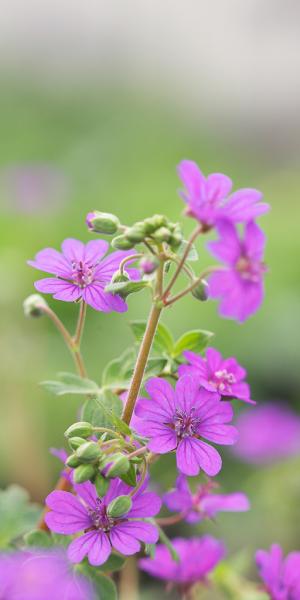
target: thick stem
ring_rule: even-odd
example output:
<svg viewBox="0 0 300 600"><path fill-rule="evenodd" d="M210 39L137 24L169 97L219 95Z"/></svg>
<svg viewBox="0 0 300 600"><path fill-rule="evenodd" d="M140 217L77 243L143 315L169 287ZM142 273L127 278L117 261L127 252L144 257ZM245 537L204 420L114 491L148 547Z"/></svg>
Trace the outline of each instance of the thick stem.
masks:
<svg viewBox="0 0 300 600"><path fill-rule="evenodd" d="M152 344L163 307L158 304L161 297L162 291L164 264L162 259L157 273L155 296L148 320L144 336L139 351L125 406L121 419L129 425L134 409L135 405L141 385Z"/></svg>
<svg viewBox="0 0 300 600"><path fill-rule="evenodd" d="M188 241L184 252L172 277L164 292L163 298L166 299L169 294L179 275L187 258L194 241L203 230L202 226L198 225L191 235Z"/></svg>

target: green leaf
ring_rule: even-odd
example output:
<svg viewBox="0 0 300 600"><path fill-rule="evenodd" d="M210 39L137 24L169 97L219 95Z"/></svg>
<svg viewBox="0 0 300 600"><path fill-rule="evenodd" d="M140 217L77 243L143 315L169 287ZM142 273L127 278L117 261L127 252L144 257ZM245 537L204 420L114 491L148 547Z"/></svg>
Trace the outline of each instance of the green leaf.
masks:
<svg viewBox="0 0 300 600"><path fill-rule="evenodd" d="M203 330L194 330L186 333L179 338L175 344L172 355L174 359L175 358L180 357L183 351L188 350L198 353L205 349L210 341L214 334L211 332Z"/></svg>
<svg viewBox="0 0 300 600"><path fill-rule="evenodd" d="M120 419L121 413L122 415L123 404L119 397L110 390L103 389L96 397L88 399L85 403L82 410L82 419L86 420L94 426L103 427L109 427L113 425L117 431L126 435L131 435L131 430L127 424Z"/></svg>
<svg viewBox="0 0 300 600"><path fill-rule="evenodd" d="M154 358L150 358L147 363L147 365L145 371L145 377L147 378L156 376L161 374L167 364L168 360L166 359Z"/></svg>
<svg viewBox="0 0 300 600"><path fill-rule="evenodd" d="M196 247L193 245L192 245L189 251L187 258L188 261L196 261L200 258L199 257ZM177 253L180 257L183 256L184 253L188 242L185 240L183 240L177 251Z"/></svg>
<svg viewBox="0 0 300 600"><path fill-rule="evenodd" d="M40 547L51 547L53 544L53 540L51 536L52 535L50 535L44 531L36 529L33 530L25 534L24 539L24 541L27 546Z"/></svg>
<svg viewBox="0 0 300 600"><path fill-rule="evenodd" d="M97 569L93 568L85 561L77 566L76 570L92 580L93 586L94 587L98 597L102 600L117 600L117 591L116 586L112 579L107 575L100 571L104 570L110 559L106 563Z"/></svg>
<svg viewBox="0 0 300 600"><path fill-rule="evenodd" d="M37 505L30 503L29 499L29 495L27 491L17 485L12 485L5 490L0 490L0 548L8 547L9 543L34 528L41 513L41 508Z"/></svg>
<svg viewBox="0 0 300 600"><path fill-rule="evenodd" d="M136 472L134 465L131 463L128 471L124 474L120 476L123 482L132 487L135 487L137 483Z"/></svg>
<svg viewBox="0 0 300 600"><path fill-rule="evenodd" d="M58 396L68 394L80 394L84 395L97 393L99 390L97 383L91 380L83 378L77 375L70 373L63 372L58 374L59 380L57 381L45 381L41 382L41 385L50 392Z"/></svg>
<svg viewBox="0 0 300 600"><path fill-rule="evenodd" d="M153 342L152 348L154 352L160 355L165 354L171 354L173 347L174 343L173 338L168 328L163 324L159 322L157 329ZM135 338L138 342L141 342L146 328L146 321L132 321L130 324L133 334Z"/></svg>
<svg viewBox="0 0 300 600"><path fill-rule="evenodd" d="M131 379L136 356L136 354L133 348L129 348L119 358L115 359L109 363L104 370L102 378L102 387L108 387L112 389L121 388L127 389L129 385Z"/></svg>
<svg viewBox="0 0 300 600"><path fill-rule="evenodd" d="M121 570L124 565L126 560L125 557L115 553L112 553L106 562L97 568L105 572L110 573Z"/></svg>

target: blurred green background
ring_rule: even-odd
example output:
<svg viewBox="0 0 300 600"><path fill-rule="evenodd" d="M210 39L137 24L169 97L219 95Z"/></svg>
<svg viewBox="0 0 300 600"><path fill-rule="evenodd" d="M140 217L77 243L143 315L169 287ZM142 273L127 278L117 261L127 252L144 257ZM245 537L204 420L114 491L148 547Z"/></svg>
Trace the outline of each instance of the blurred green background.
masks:
<svg viewBox="0 0 300 600"><path fill-rule="evenodd" d="M91 239L84 222L86 213L94 208L115 213L127 224L160 211L181 222L187 235L194 223L182 217L183 204L178 195L177 163L183 158L196 159L204 173L221 171L232 177L235 187L258 187L273 210L260 221L268 236L267 254L266 299L262 309L242 326L219 318L215 303L199 304L190 297L164 313L163 320L177 337L187 329L202 328L216 332L215 344L226 356L234 354L247 368L253 396L259 402L278 399L299 411L300 363L299 333L300 327L299 297L300 293L299 252L300 248L299 153L287 134L281 148L280 136L273 138L270 131L261 132L259 119L255 123L257 135L234 135L227 124L225 106L223 127L213 126L201 104L190 111L179 109L175 98L148 93L143 86L126 86L126 75L102 85L96 80L84 85L40 83L38 77L8 75L2 73L0 102L1 222L0 253L1 291L1 350L0 486L4 487L15 481L27 488L34 500L42 501L55 482L61 466L49 453L49 446L60 447L63 442L63 432L76 416L79 405L78 398L51 396L38 385L41 380L55 378L56 372L74 369L69 355L57 333L46 319L25 320L22 310L23 299L32 292L37 273L25 264L38 250L48 246L58 248L65 237L76 237L84 241ZM226 491L243 490L250 495L253 510L243 515L221 515L215 523L191 529L179 525L172 534L209 530L218 537L224 537L230 550L234 552L243 548L250 557L255 549L279 540L286 550L299 549L300 458L294 458L266 467L255 468L235 462L225 450L224 468L219 478ZM121 354L133 341L128 325L130 319L144 319L150 302L146 293L129 299L129 313L105 315L89 310L83 342L83 351L91 378L98 380L107 361ZM173 456L154 466L154 476L163 490L174 482L175 469ZM49 303L69 328L74 329L77 307L49 299ZM207 264L205 251L199 243L202 265Z"/></svg>

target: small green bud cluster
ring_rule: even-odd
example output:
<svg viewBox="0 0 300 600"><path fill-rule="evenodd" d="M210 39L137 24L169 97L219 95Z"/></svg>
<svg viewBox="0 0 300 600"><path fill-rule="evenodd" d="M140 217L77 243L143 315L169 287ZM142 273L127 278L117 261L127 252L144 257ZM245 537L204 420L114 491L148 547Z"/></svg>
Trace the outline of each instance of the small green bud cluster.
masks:
<svg viewBox="0 0 300 600"><path fill-rule="evenodd" d="M137 244L146 241L157 244L165 242L169 244L172 249L175 250L179 247L182 242L183 238L180 226L178 223L172 223L163 215L154 215L153 217L147 218L143 221L136 222L133 226L126 228L123 234L118 236L112 240L112 246L117 249L125 250L133 248Z"/></svg>

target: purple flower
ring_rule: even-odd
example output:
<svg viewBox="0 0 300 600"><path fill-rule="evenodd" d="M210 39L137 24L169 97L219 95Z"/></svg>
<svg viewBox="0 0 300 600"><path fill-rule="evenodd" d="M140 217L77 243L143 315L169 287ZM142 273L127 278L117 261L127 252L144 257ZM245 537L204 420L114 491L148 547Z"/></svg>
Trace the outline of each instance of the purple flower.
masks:
<svg viewBox="0 0 300 600"><path fill-rule="evenodd" d="M209 297L221 300L219 312L221 316L234 319L242 322L258 310L263 300L264 294L263 276L267 268L262 261L265 243L265 237L262 231L254 222L249 222L245 227L244 236L241 240L236 229L229 221L224 220L218 223L217 227L220 239L209 243L208 247L212 254L226 265L209 276Z"/></svg>
<svg viewBox="0 0 300 600"><path fill-rule="evenodd" d="M201 468L210 476L214 476L220 471L222 464L221 457L215 448L203 441L202 437L212 442L224 445L233 444L237 439L237 430L232 426L226 424L231 421L233 414L232 406L227 402L221 402L219 394L207 391L203 388L199 389L199 381L188 376L184 376L178 380L175 391L167 381L159 378L152 378L146 384L146 389L152 400L140 399L136 411L137 416L142 418L137 427L139 433L150 438L148 446L151 451L159 454L163 454L176 449L177 468L187 475L197 475Z"/></svg>
<svg viewBox="0 0 300 600"><path fill-rule="evenodd" d="M120 517L112 518L108 513L107 509L110 502L121 495L127 495L133 490L119 479L113 479L107 492L103 498L98 497L95 486L90 482L73 486L77 494L75 497L72 493L61 491L53 491L46 499L46 503L50 510L46 515L45 520L50 530L65 535L71 535L83 531L84 533L72 541L68 549L68 557L70 561L76 563L81 562L86 555L90 564L96 566L105 563L114 548L119 552L125 555L134 554L140 550L140 541L147 543L155 543L158 539L158 532L156 527L142 519L154 516L159 512L161 505L161 499L153 492L145 492L146 483L144 483L132 497L132 507L128 512Z"/></svg>
<svg viewBox="0 0 300 600"><path fill-rule="evenodd" d="M286 407L280 404L269 403L258 407L254 411L248 410L239 415L236 424L239 431L239 440L234 450L234 454L243 461L254 464L262 464L269 463L300 452L300 417Z"/></svg>
<svg viewBox="0 0 300 600"><path fill-rule="evenodd" d="M269 552L262 550L257 551L256 556L256 561L260 576L264 582L267 590L270 595L272 600L299 600L300 596L300 552L291 552L284 560L281 546L274 544L271 547Z"/></svg>
<svg viewBox="0 0 300 600"><path fill-rule="evenodd" d="M218 486L211 481L197 487L196 492L192 494L186 478L183 474L178 476L175 489L168 492L163 496L163 500L170 511L184 513L184 519L189 523L193 523L198 522L206 518L214 518L218 512L243 512L249 510L250 506L246 495L239 492L225 495L211 493Z"/></svg>
<svg viewBox="0 0 300 600"><path fill-rule="evenodd" d="M178 167L178 175L185 187L185 190L181 194L187 205L186 213L195 218L205 227L209 229L215 225L217 220L225 218L235 223L247 222L265 213L269 210L269 205L265 203L260 202L262 195L258 190L250 188L241 189L230 195L232 187L232 182L230 178L223 174L219 173L214 173L205 178L198 166L195 162L188 160L183 160Z"/></svg>
<svg viewBox="0 0 300 600"><path fill-rule="evenodd" d="M179 365L178 372L180 376L189 375L199 379L199 383L207 390L219 393L224 399L233 398L237 398L251 404L257 404L250 397L250 389L248 384L244 380L247 374L246 370L238 364L234 357L223 359L221 354L215 348L207 348L205 358L190 351L183 352L183 355L190 364L188 365Z"/></svg>
<svg viewBox="0 0 300 600"><path fill-rule="evenodd" d="M113 275L118 269L122 259L130 254L131 252L117 251L104 258L109 245L105 240L93 240L86 244L75 239L69 238L62 243L62 254L52 248L46 248L37 254L34 260L27 263L35 268L56 276L35 281L35 286L38 291L52 294L55 299L71 302L81 299L98 311L109 312L113 311L122 312L128 310L125 302L120 296L105 292L105 287L110 282ZM137 269L127 269L128 274L133 279L140 278Z"/></svg>
<svg viewBox="0 0 300 600"><path fill-rule="evenodd" d="M176 584L186 589L195 583L201 581L205 581L206 577L225 556L225 548L223 543L208 535L202 537L189 539L177 538L173 539L172 543L179 556L179 562L173 560L166 546L162 545L157 545L154 559L146 558L139 560L139 564L140 568L153 576Z"/></svg>
<svg viewBox="0 0 300 600"><path fill-rule="evenodd" d="M26 552L17 552L4 554L0 554L0 598L11 600L96 600L96 596L90 582L84 577L71 570L64 553L61 551L42 550Z"/></svg>

